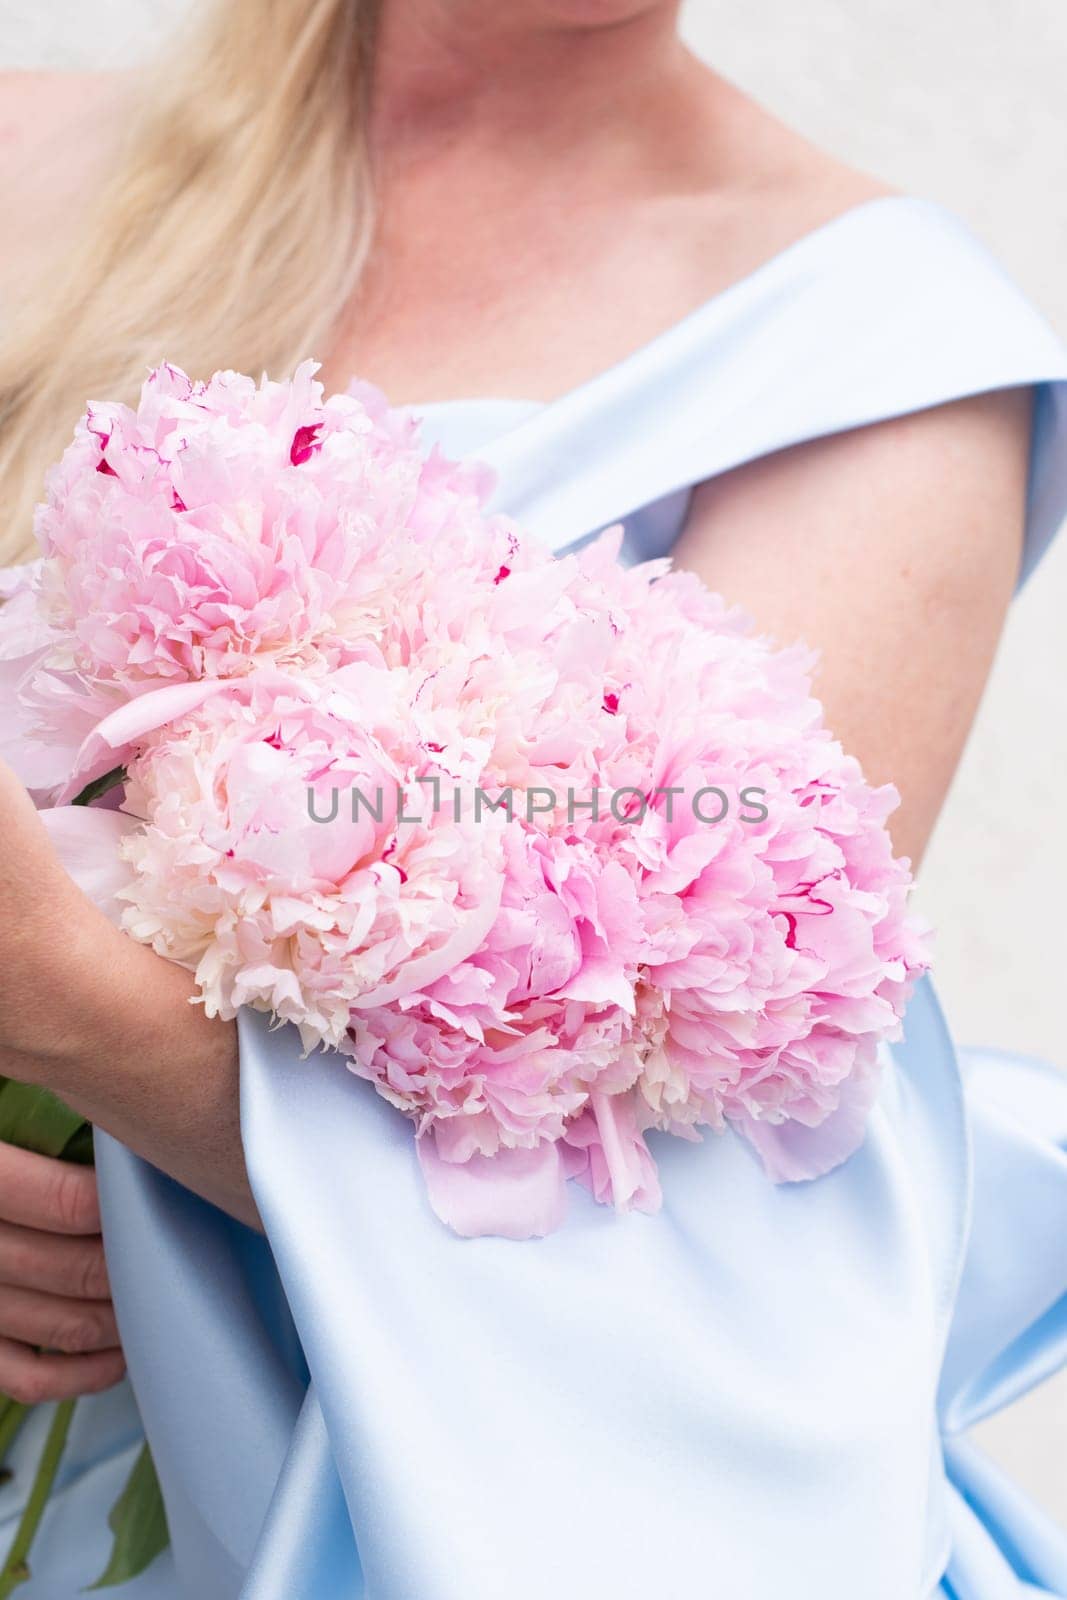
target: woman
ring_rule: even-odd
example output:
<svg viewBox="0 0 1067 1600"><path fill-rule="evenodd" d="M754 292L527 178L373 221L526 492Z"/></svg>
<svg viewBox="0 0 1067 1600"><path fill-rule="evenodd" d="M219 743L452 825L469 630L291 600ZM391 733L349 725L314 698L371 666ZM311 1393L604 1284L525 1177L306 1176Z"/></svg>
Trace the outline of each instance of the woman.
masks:
<svg viewBox="0 0 1067 1600"><path fill-rule="evenodd" d="M301 1069L292 1040L244 1016L236 1029L189 1007L190 979L113 931L64 879L20 783L5 778L0 1072L50 1086L95 1121L109 1270L125 1352L166 1497L174 1548L127 1591L148 1596L543 1600L549 1595L908 1598L1067 1594L1067 1546L956 1435L1053 1366L1064 1345L1067 1272L1051 1244L1067 1213L1067 1098L1059 1081L1024 1063L971 1062L968 1100L929 986L920 987L862 1151L818 1183L775 1189L733 1139L660 1150L664 1212L618 1220L575 1198L566 1228L537 1244L452 1239L423 1206L405 1127L340 1071ZM897 783L896 846L918 861L965 739L1013 589L1067 511L1067 355L958 223L816 153L684 51L671 0L385 0L376 16L355 0L228 0L180 67L171 61L121 161L114 150L125 90L87 88L80 140L66 88L34 92L35 122L76 155L20 264L24 287L79 196L85 236L3 364L5 522L26 555L27 506L87 395L132 392L149 361L281 372L314 349L333 388L355 371L426 416L427 435L495 465L498 503L560 549L623 517L629 557L670 549L782 640L802 635L823 652L818 688L830 723L875 780ZM92 1182L11 1150L0 1158L0 1387L33 1397L99 1389L119 1377L118 1332L105 1299ZM26 1600L61 1600L87 1579L133 1434L119 1393L87 1407L70 1485L53 1513ZM34 162L34 134L12 160L13 206Z"/></svg>

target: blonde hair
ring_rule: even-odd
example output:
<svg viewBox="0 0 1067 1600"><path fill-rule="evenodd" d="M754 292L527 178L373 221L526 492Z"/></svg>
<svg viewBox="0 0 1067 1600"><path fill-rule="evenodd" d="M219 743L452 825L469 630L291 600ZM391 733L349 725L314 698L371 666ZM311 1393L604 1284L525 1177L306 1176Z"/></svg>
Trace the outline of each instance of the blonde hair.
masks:
<svg viewBox="0 0 1067 1600"><path fill-rule="evenodd" d="M91 230L58 275L23 313L0 355L0 565L33 555L32 514L48 465L60 454L88 398L134 400L147 368L166 358L200 377L222 366L280 377L321 346L352 293L369 249L372 212L365 115L375 0L216 0L180 60L147 86L144 108L96 207Z"/></svg>

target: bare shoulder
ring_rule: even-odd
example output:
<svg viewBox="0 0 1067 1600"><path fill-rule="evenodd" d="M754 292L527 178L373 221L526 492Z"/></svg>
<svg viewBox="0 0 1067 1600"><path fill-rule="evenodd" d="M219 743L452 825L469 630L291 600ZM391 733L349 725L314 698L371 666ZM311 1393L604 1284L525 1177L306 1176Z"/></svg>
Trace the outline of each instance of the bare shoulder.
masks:
<svg viewBox="0 0 1067 1600"><path fill-rule="evenodd" d="M707 260L714 260L716 276L725 270L736 278L854 208L898 193L888 182L855 167L811 142L759 103L700 63L696 66L697 82L704 85L704 102L710 109L703 152L703 215L707 233Z"/></svg>
<svg viewBox="0 0 1067 1600"><path fill-rule="evenodd" d="M122 131L122 107L130 94L125 79L116 73L0 72L0 200L6 216L17 221L10 228L0 278L0 295L6 303L43 267L48 265L77 225L106 175L109 159Z"/></svg>
<svg viewBox="0 0 1067 1600"><path fill-rule="evenodd" d="M736 89L732 91L732 113L736 135L735 149L743 153L737 172L738 187L755 195L771 195L791 213L810 222L828 218L850 207L898 192L886 180L852 165L818 145L780 119L768 109Z"/></svg>

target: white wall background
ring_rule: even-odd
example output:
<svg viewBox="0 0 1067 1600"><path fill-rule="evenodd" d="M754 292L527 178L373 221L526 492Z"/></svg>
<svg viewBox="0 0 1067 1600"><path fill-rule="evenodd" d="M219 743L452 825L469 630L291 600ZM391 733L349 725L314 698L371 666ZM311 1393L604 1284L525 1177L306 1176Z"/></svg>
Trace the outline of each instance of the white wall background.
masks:
<svg viewBox="0 0 1067 1600"><path fill-rule="evenodd" d="M688 37L707 59L816 141L904 189L942 201L958 212L988 241L1067 336L1067 7L1055 0L817 0L689 0L683 16ZM1067 537L1016 605L973 736L926 863L921 891L924 907L941 929L937 959L941 995L958 1039L1028 1049L1067 1066L1065 987L1067 870ZM188 0L0 0L0 66L75 68L125 63L165 42L168 27L188 11ZM1060 1378L982 1430L984 1442L1067 1524L1067 1379Z"/></svg>

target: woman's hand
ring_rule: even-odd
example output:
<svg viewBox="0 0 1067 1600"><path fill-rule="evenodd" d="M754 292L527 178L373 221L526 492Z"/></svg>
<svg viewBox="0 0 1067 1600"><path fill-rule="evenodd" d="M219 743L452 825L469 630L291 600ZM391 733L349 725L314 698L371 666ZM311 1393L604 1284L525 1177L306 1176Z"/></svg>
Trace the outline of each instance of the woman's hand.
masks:
<svg viewBox="0 0 1067 1600"><path fill-rule="evenodd" d="M12 772L0 763L0 1075L48 1088L79 1113L197 1193L254 1227L258 1220L245 1169L239 1129L236 1024L205 1016L189 973L128 938L90 902L64 870L29 796Z"/></svg>
<svg viewBox="0 0 1067 1600"><path fill-rule="evenodd" d="M0 1143L0 1392L24 1404L63 1399L107 1389L122 1377L125 1367L109 1292L94 1175L91 1168L44 1157Z"/></svg>

